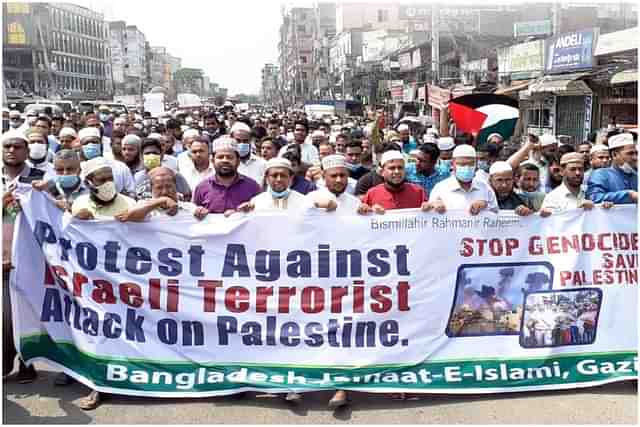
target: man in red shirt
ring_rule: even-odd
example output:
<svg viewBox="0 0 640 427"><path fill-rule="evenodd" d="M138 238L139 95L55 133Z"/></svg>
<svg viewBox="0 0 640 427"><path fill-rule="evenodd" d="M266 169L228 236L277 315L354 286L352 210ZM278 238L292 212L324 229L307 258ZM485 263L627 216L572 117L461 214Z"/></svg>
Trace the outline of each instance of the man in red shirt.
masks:
<svg viewBox="0 0 640 427"><path fill-rule="evenodd" d="M385 182L370 189L362 198L363 203L358 209L358 213L365 214L372 212L383 214L387 210L414 208L421 208L427 200L427 195L422 187L405 181L405 159L401 152L397 151L386 151L381 159L382 173Z"/></svg>

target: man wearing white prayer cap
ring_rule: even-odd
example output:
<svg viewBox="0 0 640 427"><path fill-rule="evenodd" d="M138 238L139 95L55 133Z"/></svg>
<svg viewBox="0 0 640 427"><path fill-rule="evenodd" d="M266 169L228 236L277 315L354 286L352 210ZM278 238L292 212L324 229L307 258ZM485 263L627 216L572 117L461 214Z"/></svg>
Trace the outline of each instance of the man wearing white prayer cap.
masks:
<svg viewBox="0 0 640 427"><path fill-rule="evenodd" d="M255 196L248 202L241 204L236 211L240 212L286 210L291 211L301 209L304 205L305 200L304 196L291 188L291 184L293 180L294 171L290 161L281 157L276 157L271 159L267 162L265 180L267 187L266 191ZM229 215L232 212L226 212L225 215Z"/></svg>
<svg viewBox="0 0 640 427"><path fill-rule="evenodd" d="M60 143L61 149L70 149L73 142L77 137L77 133L74 128L65 127L60 130L58 137Z"/></svg>
<svg viewBox="0 0 640 427"><path fill-rule="evenodd" d="M23 123L23 121L20 112L17 110L11 110L9 113L9 125L10 129L18 129Z"/></svg>
<svg viewBox="0 0 640 427"><path fill-rule="evenodd" d="M504 137L499 133L491 133L487 138L487 143L493 143L499 146L500 147L503 145L504 141Z"/></svg>
<svg viewBox="0 0 640 427"><path fill-rule="evenodd" d="M598 169L603 168L609 167L611 163L611 158L609 154L609 147L603 144L594 144L590 150L589 155L590 159L591 171ZM586 176L585 179L589 179Z"/></svg>
<svg viewBox="0 0 640 427"><path fill-rule="evenodd" d="M455 147L455 143L453 137L441 137L437 141L438 148L440 152L437 164L435 169L442 173L451 173L453 151Z"/></svg>
<svg viewBox="0 0 640 427"><path fill-rule="evenodd" d="M595 203L609 201L615 204L637 204L638 198L638 177L637 173L638 159L638 152L636 142L633 134L624 132L610 137L608 143L612 161L611 167L597 169L592 172L587 183L586 196Z"/></svg>
<svg viewBox="0 0 640 427"><path fill-rule="evenodd" d="M489 173L489 182L491 187L495 192L500 210L513 210L517 215L524 216L531 215L534 211L532 202L525 196L514 192L514 174L511 165L505 161L497 161L492 164Z"/></svg>
<svg viewBox="0 0 640 427"><path fill-rule="evenodd" d="M401 152L393 150L384 152L380 160L381 172L384 182L369 189L362 199L362 203L358 209L358 213L365 214L372 212L383 214L388 210L419 208L423 206L427 200L427 195L424 189L420 186L406 181L405 158Z"/></svg>
<svg viewBox="0 0 640 427"><path fill-rule="evenodd" d="M354 214L357 210L360 204L360 200L356 197L349 193L348 188L350 179L345 157L341 155L332 154L324 157L322 161L322 169L323 179L318 182L318 189L307 194L306 197L309 206L326 209L328 211L336 211L340 214Z"/></svg>
<svg viewBox="0 0 640 427"><path fill-rule="evenodd" d="M253 179L261 185L264 181L267 162L253 153L251 140L252 136L251 128L245 123L241 121L236 121L231 128L230 133L237 143L237 147L240 158L240 163L238 168L238 172Z"/></svg>
<svg viewBox="0 0 640 427"><path fill-rule="evenodd" d="M569 210L581 208L587 210L591 210L595 206L594 202L586 198L583 185L584 171L584 158L582 154L574 152L564 154L560 160L561 172L564 181L557 187L545 196L541 211L550 212L554 214L560 213ZM601 206L608 209L614 205L609 201L604 201Z"/></svg>
<svg viewBox="0 0 640 427"><path fill-rule="evenodd" d="M480 179L475 179L477 165L476 158L476 151L471 145L463 144L456 147L453 152L453 171L452 176L437 184L430 195L430 200L424 210L428 211L433 210L441 214L449 210L466 210L472 215L476 215L483 210L497 211L499 208L495 194L487 182Z"/></svg>
<svg viewBox="0 0 640 427"><path fill-rule="evenodd" d="M409 125L405 123L401 123L397 128L400 137L400 141L402 145L402 150L404 153L408 153L412 150L417 148L417 144L411 133Z"/></svg>

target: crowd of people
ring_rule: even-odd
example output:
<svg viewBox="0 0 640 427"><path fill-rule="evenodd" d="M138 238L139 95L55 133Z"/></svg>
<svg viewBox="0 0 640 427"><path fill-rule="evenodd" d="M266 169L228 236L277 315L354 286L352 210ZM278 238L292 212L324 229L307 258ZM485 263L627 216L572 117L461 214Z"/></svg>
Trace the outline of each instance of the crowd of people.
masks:
<svg viewBox="0 0 640 427"><path fill-rule="evenodd" d="M518 147L499 134L492 134L486 141L474 141L473 135L442 136L433 128L419 130L407 123L384 126L376 117L311 119L301 112L266 112L241 115L232 110L202 109L170 112L159 117L134 111L119 115L103 105L96 111L82 115L76 111L62 116L31 113L24 117L17 111L3 110L3 121L8 129L3 135L3 229L10 238L13 223L20 208L13 191L18 182L32 185L35 190L49 193L58 207L80 220L114 219L124 222L144 221L153 216L174 216L182 212L201 220L212 214L241 215L254 211L283 210L292 212L309 209L327 210L327 215L379 215L391 210L415 208L439 214L458 209L474 216L484 211L508 210L523 216L539 213L543 217L573 209L609 208L616 204L637 204L637 132L614 129L576 144L562 144L552 135L529 135L527 142ZM20 382L33 381L37 372L20 361L17 377ZM85 409L97 408L103 395L94 390L80 405ZM348 395L339 389L329 404L334 407L346 404ZM10 326L9 286L5 286L4 324ZM11 268L10 251L5 250L3 260L5 283ZM5 353L4 375L13 369L15 351L10 360ZM296 393L288 393L287 400L298 401L303 397ZM71 378L61 375L56 383L69 384ZM13 336L4 329L5 341ZM11 243L5 238L4 247Z"/></svg>

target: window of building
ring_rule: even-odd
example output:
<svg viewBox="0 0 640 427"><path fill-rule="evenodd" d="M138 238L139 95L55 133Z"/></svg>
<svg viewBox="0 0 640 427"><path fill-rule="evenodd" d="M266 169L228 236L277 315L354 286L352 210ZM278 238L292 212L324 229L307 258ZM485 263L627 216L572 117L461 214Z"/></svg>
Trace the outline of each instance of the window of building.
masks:
<svg viewBox="0 0 640 427"><path fill-rule="evenodd" d="M15 2L11 2L13 3L7 3L7 13L10 14L29 14L30 12L29 5L28 3L20 2L21 3Z"/></svg>
<svg viewBox="0 0 640 427"><path fill-rule="evenodd" d="M300 59L301 63L306 64L307 62L307 57L305 56L300 56Z"/></svg>
<svg viewBox="0 0 640 427"><path fill-rule="evenodd" d="M307 78L307 72L302 71L304 72L300 73L302 74L302 78L305 79Z"/></svg>
<svg viewBox="0 0 640 427"><path fill-rule="evenodd" d="M7 30L7 40L8 44L18 44L22 45L26 44L26 34L21 24L15 22L8 25Z"/></svg>
<svg viewBox="0 0 640 427"><path fill-rule="evenodd" d="M389 19L389 11L386 9L381 9L379 10L378 11L378 22L387 22Z"/></svg>
<svg viewBox="0 0 640 427"><path fill-rule="evenodd" d="M297 25L297 31L301 33L304 33L305 31L305 26L303 25Z"/></svg>

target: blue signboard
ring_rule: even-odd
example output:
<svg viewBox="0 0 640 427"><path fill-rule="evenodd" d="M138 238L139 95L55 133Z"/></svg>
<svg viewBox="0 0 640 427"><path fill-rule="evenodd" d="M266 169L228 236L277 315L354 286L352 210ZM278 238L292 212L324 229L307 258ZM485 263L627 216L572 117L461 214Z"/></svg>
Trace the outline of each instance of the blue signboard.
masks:
<svg viewBox="0 0 640 427"><path fill-rule="evenodd" d="M592 69L593 63L593 54L596 44L597 29L587 30L565 33L547 39L545 45L545 70L547 74L560 73L572 71Z"/></svg>

